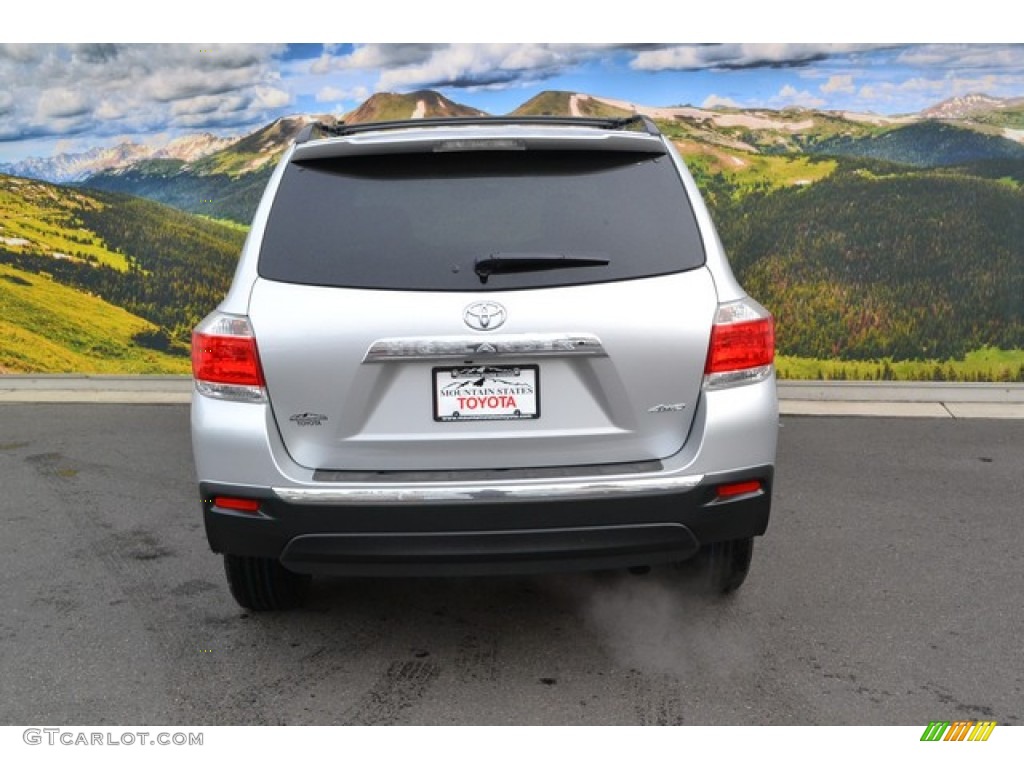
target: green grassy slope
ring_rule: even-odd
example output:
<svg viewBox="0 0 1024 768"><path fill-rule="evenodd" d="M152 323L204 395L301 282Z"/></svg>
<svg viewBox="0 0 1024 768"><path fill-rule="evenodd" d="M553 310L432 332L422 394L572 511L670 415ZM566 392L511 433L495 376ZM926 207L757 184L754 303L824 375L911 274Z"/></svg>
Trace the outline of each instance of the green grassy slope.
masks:
<svg viewBox="0 0 1024 768"><path fill-rule="evenodd" d="M147 356L149 352L186 356L189 333L194 324L217 304L226 292L246 232L242 230L142 199L0 176L0 203L5 211L0 236L0 265L8 270L0 316L4 323L5 368L54 371L66 364L68 370L107 370L97 360L123 361L126 370L181 369L181 363L168 363L168 355ZM76 310L81 316L78 342L66 321L76 315L53 313L56 306L77 307L68 297L75 296L89 301ZM95 258L78 257L75 252L54 254L53 243L68 242L101 254ZM124 310L118 324L108 317L103 323L93 320L99 306ZM136 355L126 353L123 345L136 345Z"/></svg>
<svg viewBox="0 0 1024 768"><path fill-rule="evenodd" d="M0 248L20 254L33 255L80 264L102 264L123 272L128 268L127 259L85 226L82 216L102 211L105 205L94 197L43 182L15 177L0 175Z"/></svg>
<svg viewBox="0 0 1024 768"><path fill-rule="evenodd" d="M157 331L154 325L98 298L57 283L47 276L25 272L0 263L0 372L67 373L189 373L189 363L186 357L172 355L138 346L135 336Z"/></svg>

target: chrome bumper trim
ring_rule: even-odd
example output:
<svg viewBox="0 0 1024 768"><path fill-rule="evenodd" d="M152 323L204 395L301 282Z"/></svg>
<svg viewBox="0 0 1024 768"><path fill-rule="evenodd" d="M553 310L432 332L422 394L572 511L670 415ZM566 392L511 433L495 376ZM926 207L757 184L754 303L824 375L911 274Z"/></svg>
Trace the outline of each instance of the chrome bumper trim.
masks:
<svg viewBox="0 0 1024 768"><path fill-rule="evenodd" d="M657 495L691 490L703 480L703 475L682 476L599 478L562 482L525 482L513 484L455 484L425 483L350 485L319 488L272 488L273 492L283 501L294 504L321 505L398 505L545 501L554 499L565 500L607 499L620 496Z"/></svg>
<svg viewBox="0 0 1024 768"><path fill-rule="evenodd" d="M554 356L605 356L606 352L600 339L596 335L585 333L554 333L550 334L537 334L473 336L405 337L379 339L371 344L363 359L363 363L380 363L407 360L432 360L486 358L513 356L519 358Z"/></svg>

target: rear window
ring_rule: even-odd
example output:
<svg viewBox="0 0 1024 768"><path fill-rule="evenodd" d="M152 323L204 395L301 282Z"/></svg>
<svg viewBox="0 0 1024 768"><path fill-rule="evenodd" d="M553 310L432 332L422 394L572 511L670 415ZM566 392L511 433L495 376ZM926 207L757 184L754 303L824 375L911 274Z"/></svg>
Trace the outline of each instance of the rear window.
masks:
<svg viewBox="0 0 1024 768"><path fill-rule="evenodd" d="M269 279L294 283L360 288L456 291L504 290L593 283L661 275L693 269L704 263L703 245L683 184L669 156L620 152L528 151L447 152L344 157L290 164L284 174L270 214L261 249L259 275ZM479 260L515 257L542 259L549 257L608 262L604 264L492 274L484 284L473 269Z"/></svg>

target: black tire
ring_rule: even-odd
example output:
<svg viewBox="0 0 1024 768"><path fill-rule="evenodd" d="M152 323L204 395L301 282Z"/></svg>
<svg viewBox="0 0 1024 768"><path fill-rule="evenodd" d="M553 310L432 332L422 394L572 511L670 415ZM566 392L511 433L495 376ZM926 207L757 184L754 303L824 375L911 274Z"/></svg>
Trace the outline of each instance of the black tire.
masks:
<svg viewBox="0 0 1024 768"><path fill-rule="evenodd" d="M705 559L705 577L708 590L713 594L725 595L735 591L744 583L750 568L753 548L753 537L710 544L702 554Z"/></svg>
<svg viewBox="0 0 1024 768"><path fill-rule="evenodd" d="M716 596L727 595L737 590L744 582L750 569L753 547L753 537L704 545L694 557L689 560L676 564L676 570L682 574L688 583L695 587L700 592Z"/></svg>
<svg viewBox="0 0 1024 768"><path fill-rule="evenodd" d="M305 600L311 579L308 575L297 574L286 569L275 559L224 554L224 565L230 591L237 603L244 608L255 611L284 610L300 606Z"/></svg>

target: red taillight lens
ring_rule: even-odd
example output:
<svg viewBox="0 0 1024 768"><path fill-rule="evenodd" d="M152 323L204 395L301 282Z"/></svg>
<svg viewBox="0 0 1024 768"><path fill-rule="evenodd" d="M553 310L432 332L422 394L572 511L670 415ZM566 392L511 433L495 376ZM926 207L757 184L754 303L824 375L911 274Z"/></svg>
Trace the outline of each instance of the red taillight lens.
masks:
<svg viewBox="0 0 1024 768"><path fill-rule="evenodd" d="M769 365L774 361L774 323L770 316L753 320L724 324L713 325L708 356L705 369L705 374L715 374Z"/></svg>
<svg viewBox="0 0 1024 768"><path fill-rule="evenodd" d="M207 382L233 385L264 386L264 381L259 361L255 337L218 335L196 331L192 338L192 366L194 379Z"/></svg>

